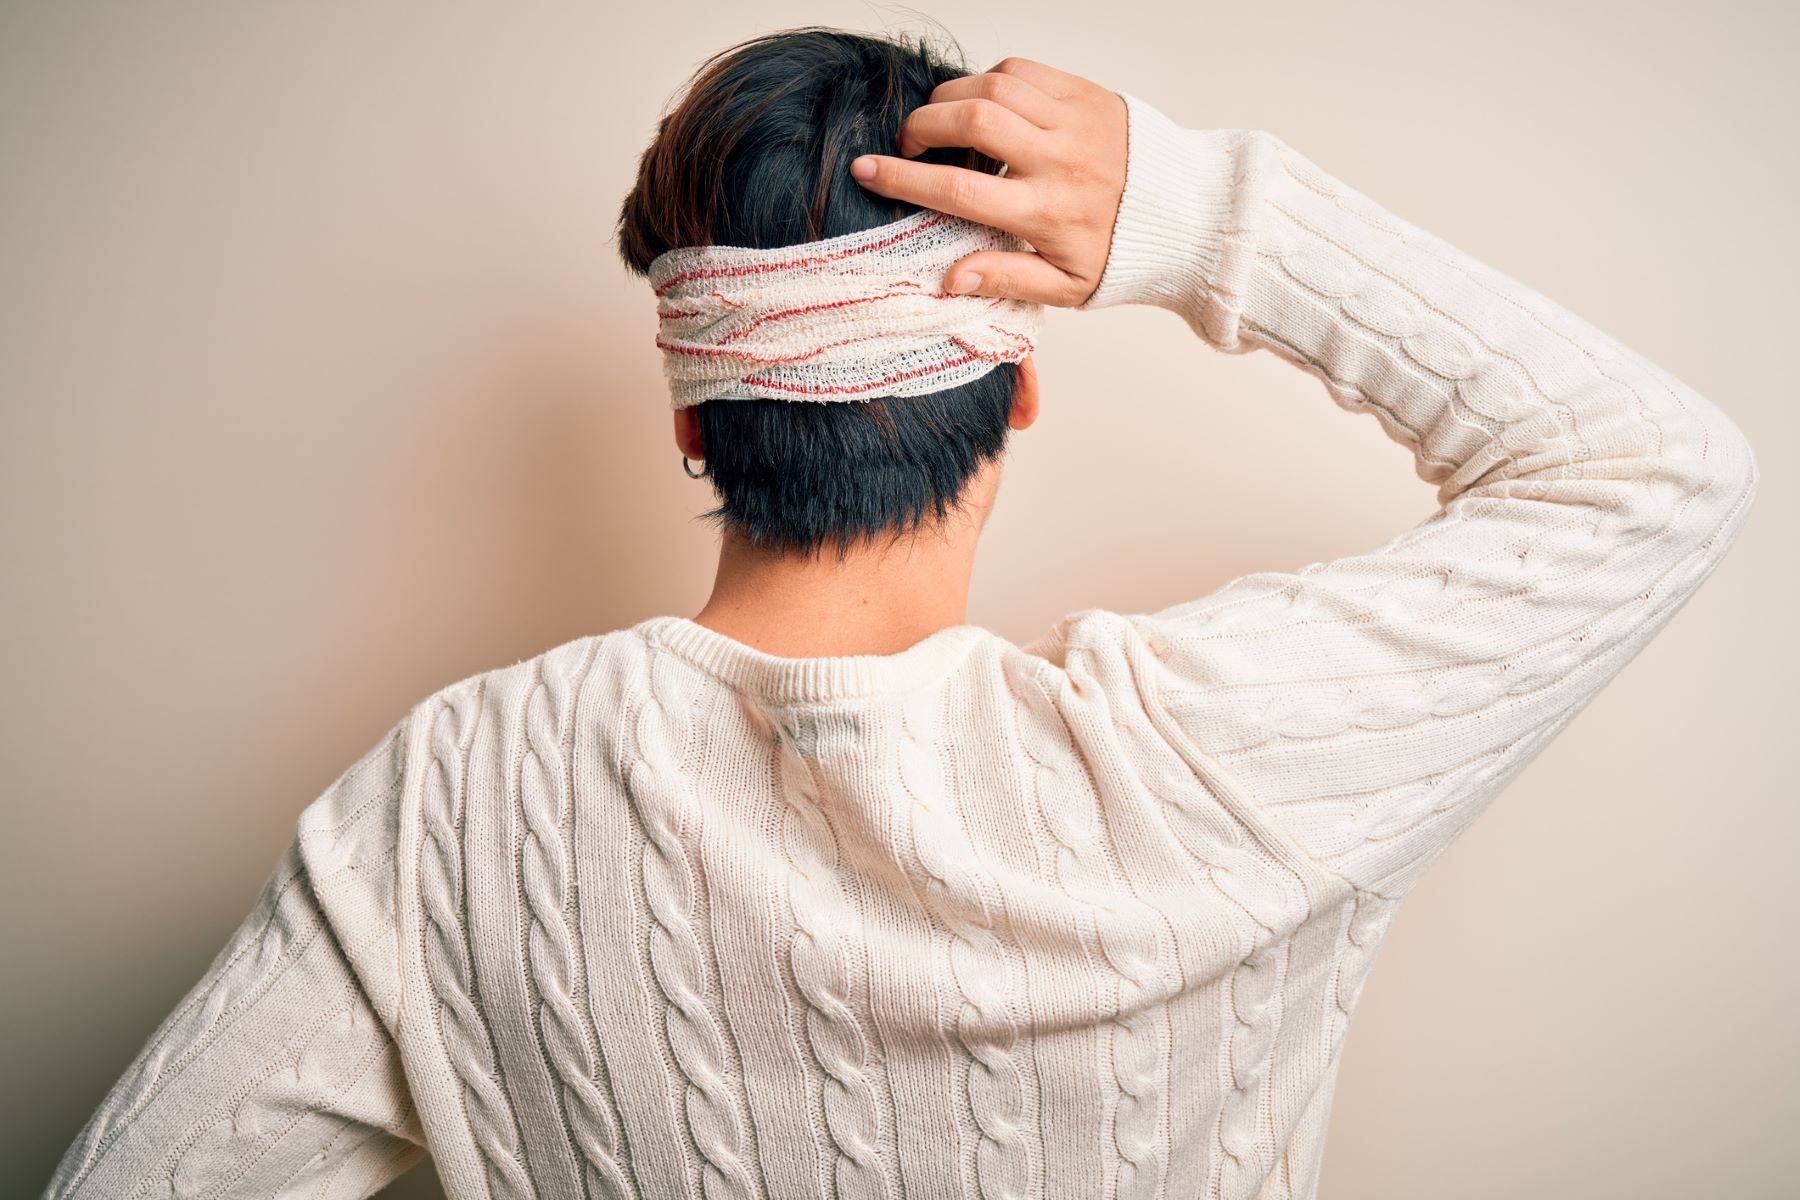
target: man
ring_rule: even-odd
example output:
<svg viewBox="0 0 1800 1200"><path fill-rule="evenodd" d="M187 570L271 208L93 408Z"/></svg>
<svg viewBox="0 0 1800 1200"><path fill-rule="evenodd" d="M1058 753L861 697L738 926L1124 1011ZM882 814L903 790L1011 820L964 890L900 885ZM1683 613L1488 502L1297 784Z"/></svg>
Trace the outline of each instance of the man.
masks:
<svg viewBox="0 0 1800 1200"><path fill-rule="evenodd" d="M1024 59L966 76L919 47L827 30L798 30L736 46L705 67L657 135L621 217L621 252L654 283L679 448L719 490L725 541L712 597L696 617L659 616L454 683L422 702L301 816L299 834L251 919L151 1041L67 1155L48 1194L367 1195L430 1148L449 1196L1314 1196L1342 1038L1389 921L1422 872L1698 589L1739 531L1759 480L1747 439L1713 403L1564 309L1382 209L1263 130L1184 129L1141 99ZM1037 418L1033 306L1093 307L1161 304L1217 350L1265 349L1320 378L1339 407L1373 413L1439 487L1440 510L1364 555L1247 576L1153 614L1079 610L1025 648L963 621L970 567L1007 436ZM946 264L916 250L979 247Z"/></svg>

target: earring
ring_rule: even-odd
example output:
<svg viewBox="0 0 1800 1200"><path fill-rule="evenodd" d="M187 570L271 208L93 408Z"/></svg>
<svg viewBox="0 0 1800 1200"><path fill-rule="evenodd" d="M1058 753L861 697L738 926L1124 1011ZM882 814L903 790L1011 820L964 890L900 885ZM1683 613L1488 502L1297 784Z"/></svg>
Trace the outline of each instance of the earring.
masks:
<svg viewBox="0 0 1800 1200"><path fill-rule="evenodd" d="M703 465L703 469L697 473L690 467L688 457L684 454L682 456L682 463L684 471L689 477L695 479L704 478L707 472L704 466L705 460L700 460Z"/></svg>

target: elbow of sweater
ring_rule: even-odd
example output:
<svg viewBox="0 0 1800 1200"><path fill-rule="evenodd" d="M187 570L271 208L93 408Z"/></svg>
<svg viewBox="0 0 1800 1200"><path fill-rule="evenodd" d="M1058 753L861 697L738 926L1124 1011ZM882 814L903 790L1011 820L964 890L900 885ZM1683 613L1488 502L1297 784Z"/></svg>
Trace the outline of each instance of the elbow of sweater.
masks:
<svg viewBox="0 0 1800 1200"><path fill-rule="evenodd" d="M1638 519L1636 523L1661 528L1664 536L1674 538L1713 560L1722 558L1744 521L1758 488L1759 468L1749 440L1742 430L1711 402L1690 392L1687 396L1687 412L1698 420L1687 428L1692 436L1666 436L1658 453L1649 459L1650 471L1643 479L1644 487L1633 489L1626 503Z"/></svg>
<svg viewBox="0 0 1800 1200"><path fill-rule="evenodd" d="M1648 526L1697 544L1708 544L1741 518L1756 490L1759 469L1748 438L1730 416L1705 396L1662 371L1655 380L1594 379L1562 397L1561 402L1498 434L1496 448L1506 463L1491 474L1507 481L1502 490L1515 495L1519 483L1535 484L1540 500L1593 505L1608 511L1641 534ZM1551 435L1539 421L1554 419L1558 431ZM1528 429L1539 436L1517 437Z"/></svg>
<svg viewBox="0 0 1800 1200"><path fill-rule="evenodd" d="M1720 554L1732 539L1753 505L1760 484L1760 471L1755 452L1747 435L1730 419L1720 413L1708 445L1709 479L1718 496L1717 508L1723 509L1718 527L1709 536L1718 536Z"/></svg>
<svg viewBox="0 0 1800 1200"><path fill-rule="evenodd" d="M1685 424L1685 436L1669 439L1666 470L1678 481L1691 514L1690 523L1701 540L1712 540L1726 524L1735 527L1753 500L1759 481L1758 463L1748 436L1730 416L1706 397L1684 387L1680 393L1683 411L1691 420Z"/></svg>

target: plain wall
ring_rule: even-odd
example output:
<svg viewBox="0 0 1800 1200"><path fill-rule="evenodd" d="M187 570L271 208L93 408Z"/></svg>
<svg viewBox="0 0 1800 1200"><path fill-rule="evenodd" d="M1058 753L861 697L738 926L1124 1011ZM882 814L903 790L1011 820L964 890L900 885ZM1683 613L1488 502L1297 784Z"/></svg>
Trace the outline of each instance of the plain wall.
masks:
<svg viewBox="0 0 1800 1200"><path fill-rule="evenodd" d="M0 1191L34 1195L93 1108L246 913L305 804L417 701L448 682L658 613L697 613L716 565L707 486L682 474L652 337L653 302L610 243L617 208L665 101L702 57L748 35L813 22L870 30L949 28L978 70L1016 53L1131 91L1188 125L1265 127L1382 205L1550 296L1715 399L1751 436L1765 480L1756 513L1711 582L1438 863L1397 918L1348 1040L1322 1180L1326 1198L1791 1196L1800 1058L1794 890L1793 678L1795 347L1796 10L1789 4L1106 3L734 4L657 4L8 4L0 14L0 529L4 529L5 821L0 857L5 1078ZM1339 411L1316 380L1268 354L1217 355L1168 312L1050 313L1041 421L1017 441L976 572L968 619L1022 642L1076 608L1154 609L1209 592L1235 576L1368 550L1430 514L1434 493L1372 419ZM439 1196L427 1166L391 1194Z"/></svg>

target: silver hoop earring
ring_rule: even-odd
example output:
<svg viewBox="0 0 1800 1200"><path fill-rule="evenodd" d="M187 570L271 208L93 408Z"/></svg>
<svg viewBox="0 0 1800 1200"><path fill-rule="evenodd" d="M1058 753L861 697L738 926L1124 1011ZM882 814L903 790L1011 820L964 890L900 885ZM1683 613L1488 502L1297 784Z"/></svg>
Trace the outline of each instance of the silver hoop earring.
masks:
<svg viewBox="0 0 1800 1200"><path fill-rule="evenodd" d="M682 454L682 463L684 471L690 478L698 479L704 478L707 472L704 466L705 460L700 460L703 465L703 469L697 473L691 469L687 455Z"/></svg>

